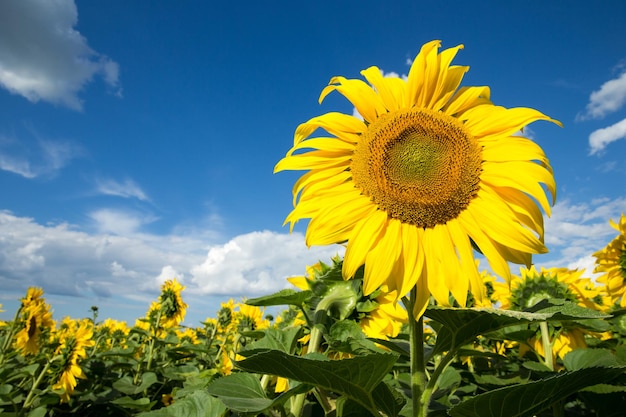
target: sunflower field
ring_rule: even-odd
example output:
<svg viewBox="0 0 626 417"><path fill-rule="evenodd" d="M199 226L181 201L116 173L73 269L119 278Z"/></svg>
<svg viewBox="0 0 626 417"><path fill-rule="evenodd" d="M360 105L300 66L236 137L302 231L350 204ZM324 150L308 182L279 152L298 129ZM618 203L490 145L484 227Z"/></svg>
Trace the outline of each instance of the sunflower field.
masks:
<svg viewBox="0 0 626 417"><path fill-rule="evenodd" d="M0 416L86 416L197 417L258 416L281 417L427 417L525 417L624 416L626 408L626 215L610 223L618 234L596 253L593 271L535 267L531 255L545 253L544 221L556 199L556 184L548 158L537 144L524 136L524 127L535 121L561 123L531 108L506 108L492 104L487 86L459 87L468 67L450 64L463 45L440 51L440 40L426 43L412 62L407 79L386 76L375 66L361 72L366 81L334 76L319 98L337 91L355 107L354 115L332 112L309 119L296 128L293 145L273 170L306 170L293 186L293 209L285 220L292 226L305 218L307 245L343 244L346 254L304 268L304 276L288 278L290 288L258 298L227 301L197 328L183 325L187 307L183 299L184 286L175 279L164 282L160 295L132 325L110 319L100 320L95 306L92 317L55 319L41 288L29 288L12 320L0 323ZM265 313L267 307L280 312L274 316Z"/></svg>

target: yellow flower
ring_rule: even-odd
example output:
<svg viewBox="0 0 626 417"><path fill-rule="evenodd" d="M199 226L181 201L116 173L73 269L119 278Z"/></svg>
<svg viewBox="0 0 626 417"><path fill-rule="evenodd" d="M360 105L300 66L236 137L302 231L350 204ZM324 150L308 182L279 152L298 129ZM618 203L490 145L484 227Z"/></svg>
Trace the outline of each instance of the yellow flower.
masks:
<svg viewBox="0 0 626 417"><path fill-rule="evenodd" d="M41 340L45 333L49 333L54 330L55 323L52 319L52 313L49 306L43 298L43 289L32 287L28 289L25 297L21 299L20 320L24 327L16 334L15 346L25 355L36 354L39 350Z"/></svg>
<svg viewBox="0 0 626 417"><path fill-rule="evenodd" d="M239 332L263 329L267 329L270 324L269 320L263 318L264 311L258 307L245 304L241 304L237 303L238 310L235 312L234 319L237 328Z"/></svg>
<svg viewBox="0 0 626 417"><path fill-rule="evenodd" d="M567 329L564 329L558 333L552 341L552 347L553 363L556 363L556 357L563 359L565 355L575 349L583 348L587 347L584 337L584 332L578 328L571 328ZM544 346L541 337L534 337L529 342L529 346L521 345L520 348L520 356L524 356L529 347L535 351L540 356L545 358Z"/></svg>
<svg viewBox="0 0 626 417"><path fill-rule="evenodd" d="M464 306L469 290L479 302L483 297L482 281L474 262L473 245L480 249L496 273L507 278L511 275L507 261L529 265L531 254L547 252L543 242L543 217L536 200L548 215L551 204L542 185L555 197L556 186L548 160L540 146L516 134L529 123L539 120L558 122L531 108L504 108L491 104L489 87L459 87L467 67L449 65L462 45L439 52L440 41L432 41L424 45L412 64L407 80L387 77L375 66L360 72L370 84L357 79L333 77L321 94L320 101L335 90L347 98L363 118L335 112L313 118L296 128L293 146L275 168L275 172L286 170L308 170L293 186L294 208L285 220L292 226L301 219L311 219L305 232L308 246L348 242L342 271L345 279L353 277L360 266L365 264L364 291L366 296L385 284L400 297L416 286L418 290L414 316L421 316L432 294L439 304L449 305L449 292ZM326 136L312 136L318 128L325 130Z"/></svg>
<svg viewBox="0 0 626 417"><path fill-rule="evenodd" d="M167 280L161 287L161 294L159 299L161 306L161 315L160 322L162 327L169 328L178 326L184 319L188 305L182 301L181 293L185 288L175 279L171 280Z"/></svg>
<svg viewBox="0 0 626 417"><path fill-rule="evenodd" d="M600 293L589 278L582 277L584 270L571 270L564 268L542 268L538 272L534 265L529 268L521 268L521 276L513 276L508 285L499 281L493 283L494 291L492 297L499 302L502 309L522 310L533 306L544 299L562 299L574 302L588 308L599 309L595 301Z"/></svg>
<svg viewBox="0 0 626 417"><path fill-rule="evenodd" d="M104 336L104 345L105 349L109 349L117 345L124 346L124 340L129 334L130 330L125 321L118 321L107 317L98 327L98 332ZM144 324L145 322L136 321L137 323Z"/></svg>
<svg viewBox="0 0 626 417"><path fill-rule="evenodd" d="M199 342L196 330L191 328L186 328L183 330L176 329L176 331L175 332L181 343L186 342L193 344L197 344L201 343Z"/></svg>
<svg viewBox="0 0 626 417"><path fill-rule="evenodd" d="M603 249L593 254L596 259L596 266L593 272L600 272L605 273L597 279L597 282L604 284L604 288L610 299L611 304L619 302L621 308L626 308L626 297L623 296L626 292L626 216L622 214L618 225L610 219L610 225L620 233Z"/></svg>
<svg viewBox="0 0 626 417"><path fill-rule="evenodd" d="M359 325L367 337L382 339L387 339L390 337L396 337L400 331L402 323L406 323L408 318L406 310L398 303L396 294L387 292L384 286L383 291L375 300L378 305L374 310L366 314L363 318L359 320Z"/></svg>
<svg viewBox="0 0 626 417"><path fill-rule="evenodd" d="M66 318L63 321L57 334L59 345L55 352L60 362L59 370L60 374L57 381L51 388L60 391L61 402L68 402L77 384L76 378L86 378L78 362L87 357L86 348L94 345L96 343L92 340L93 334L93 325L89 320L85 319L77 321Z"/></svg>

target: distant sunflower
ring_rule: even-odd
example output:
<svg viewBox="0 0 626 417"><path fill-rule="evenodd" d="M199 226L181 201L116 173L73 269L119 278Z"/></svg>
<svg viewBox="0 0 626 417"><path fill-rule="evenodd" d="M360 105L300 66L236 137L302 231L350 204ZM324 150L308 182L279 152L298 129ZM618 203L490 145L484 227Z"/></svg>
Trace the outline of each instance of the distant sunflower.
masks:
<svg viewBox="0 0 626 417"><path fill-rule="evenodd" d="M188 305L182 301L181 293L185 288L175 279L165 281L161 288L161 294L159 300L161 307L161 312L160 323L165 328L172 328L178 326L184 319Z"/></svg>
<svg viewBox="0 0 626 417"><path fill-rule="evenodd" d="M77 384L77 378L85 379L85 375L79 364L81 360L87 358L86 348L94 345L93 336L93 324L88 320L77 321L65 318L57 335L59 345L55 353L59 358L60 364L57 372L59 375L57 381L51 388L60 392L61 402L68 402Z"/></svg>
<svg viewBox="0 0 626 417"><path fill-rule="evenodd" d="M40 288L32 287L28 289L25 297L21 299L20 318L20 322L23 326L20 331L16 333L15 346L25 355L34 354L38 353L42 340L45 334L49 334L54 328L55 324L52 318L52 313L49 306L43 297L43 290Z"/></svg>
<svg viewBox="0 0 626 417"><path fill-rule="evenodd" d="M584 270L570 270L566 268L541 268L538 272L534 265L529 268L521 268L521 276L513 276L509 283L496 282L492 283L494 290L492 296L494 300L500 303L500 308L510 310L523 310L532 306L545 299L561 299L573 302L585 307L593 309L600 309L595 301L599 301L599 292L592 282L590 278L583 277Z"/></svg>
<svg viewBox="0 0 626 417"><path fill-rule="evenodd" d="M407 322L408 318L406 310L397 301L397 296L393 293L386 292L386 288L383 286L382 290L373 301L376 306L373 310L367 313L357 322L367 337L381 339L387 339L391 337L396 337L400 331L403 323Z"/></svg>
<svg viewBox="0 0 626 417"><path fill-rule="evenodd" d="M610 220L610 225L620 233L603 249L593 254L596 259L596 265L594 272L605 273L596 280L603 284L611 303L619 303L621 308L626 308L626 297L624 296L626 292L626 217L623 213L618 224Z"/></svg>
<svg viewBox="0 0 626 417"><path fill-rule="evenodd" d="M310 218L305 238L308 246L348 242L342 271L345 279L352 278L361 265L365 265L365 295L385 284L402 297L417 285L418 292L414 313L416 317L422 315L432 293L438 303L449 305L449 292L464 306L468 291L480 302L483 297L482 281L474 261L473 246L485 255L496 274L509 278L508 261L530 265L530 254L547 252L543 242L543 216L536 202L550 215L550 205L543 184L555 199L556 186L550 165L542 149L529 139L516 135L529 123L539 120L558 122L531 108L503 108L492 104L488 87L459 87L467 67L449 65L462 45L439 52L440 40L424 44L412 65L407 80L385 76L376 66L360 72L370 84L357 79L334 77L320 95L320 102L335 89L352 103L362 118L335 112L313 118L296 128L293 146L275 168L275 172L286 170L309 170L293 185L294 208L285 221L292 227L299 219ZM319 127L329 134L321 137L311 136Z"/></svg>

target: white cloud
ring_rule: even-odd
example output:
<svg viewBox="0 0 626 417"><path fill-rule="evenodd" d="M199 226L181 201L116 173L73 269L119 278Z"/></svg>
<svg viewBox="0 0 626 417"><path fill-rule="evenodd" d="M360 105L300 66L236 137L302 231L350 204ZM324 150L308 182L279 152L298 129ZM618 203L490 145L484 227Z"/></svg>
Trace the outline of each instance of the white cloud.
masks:
<svg viewBox="0 0 626 417"><path fill-rule="evenodd" d="M42 225L30 218L20 217L6 211L0 211L0 286L4 297L13 293L15 299L22 297L28 286L41 286L49 297L63 298L68 305L81 303L85 305L117 305L135 309L143 313L158 295L160 285L167 279L176 277L186 288L183 296L196 317L211 315L216 308L207 309L207 300L217 302L228 297L238 298L269 293L289 286L284 278L305 273L305 267L321 260L328 262L342 247L315 247L308 249L304 244L304 238L300 233L287 234L264 231L240 235L223 244L213 242L215 234L207 233L196 235L159 235L136 232L125 235L110 235L103 231L89 233L69 224Z"/></svg>
<svg viewBox="0 0 626 417"><path fill-rule="evenodd" d="M342 246L317 247L307 248L304 242L304 238L299 232L290 235L267 231L249 233L238 236L223 245L215 246L210 249L204 262L194 267L191 271L192 276L191 281L201 292L211 294L235 294L252 296L264 294L276 291L288 286L285 277L304 274L306 265L310 265L320 260L327 261L339 252L343 253Z"/></svg>
<svg viewBox="0 0 626 417"><path fill-rule="evenodd" d="M589 135L590 154L593 155L602 151L612 142L622 139L626 139L626 118L608 127L596 130Z"/></svg>
<svg viewBox="0 0 626 417"><path fill-rule="evenodd" d="M67 165L71 160L83 155L84 153L81 147L73 142L61 140L50 140L41 138L37 133L30 129L32 135L19 140L0 135L0 170L8 171L29 179L44 176L52 176Z"/></svg>
<svg viewBox="0 0 626 417"><path fill-rule="evenodd" d="M126 178L123 182L119 182L112 179L100 179L96 181L97 192L102 194L127 198L136 198L142 201L149 201L149 198L145 192L131 179Z"/></svg>
<svg viewBox="0 0 626 417"><path fill-rule="evenodd" d="M624 72L618 77L608 81L603 84L600 89L591 93L589 102L584 113L577 116L577 120L600 119L620 109L626 102L626 72Z"/></svg>
<svg viewBox="0 0 626 417"><path fill-rule="evenodd" d="M553 208L552 217L546 218L545 227L545 243L549 250L549 254L534 257L534 261L539 265L549 267L553 266L587 268L588 275L592 273L594 266L594 258L590 255L603 248L616 235L616 231L609 224L610 219L617 221L626 207L626 197L612 199L603 198L575 204L567 200L559 201Z"/></svg>
<svg viewBox="0 0 626 417"><path fill-rule="evenodd" d="M82 102L77 94L96 76L101 76L108 85L120 92L118 85L119 68L117 63L93 50L89 47L86 39L74 28L78 20L78 13L74 0L0 0L0 85L12 93L20 95L33 102L41 100L63 105L78 110L82 109Z"/></svg>
<svg viewBox="0 0 626 417"><path fill-rule="evenodd" d="M138 232L141 226L151 223L158 219L153 216L135 212L115 209L103 208L92 212L88 215L96 224L97 230L101 233L110 233L122 236L132 235Z"/></svg>

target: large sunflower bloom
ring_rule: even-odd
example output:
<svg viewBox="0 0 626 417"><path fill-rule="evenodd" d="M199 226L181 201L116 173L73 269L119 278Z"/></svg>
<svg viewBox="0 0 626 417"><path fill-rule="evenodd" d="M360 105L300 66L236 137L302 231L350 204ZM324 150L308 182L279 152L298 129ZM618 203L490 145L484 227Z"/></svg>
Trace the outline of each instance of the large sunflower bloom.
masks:
<svg viewBox="0 0 626 417"><path fill-rule="evenodd" d="M624 297L626 290L626 217L623 213L618 225L610 219L610 225L620 233L603 249L593 254L596 259L596 265L594 272L605 273L596 280L603 285L612 303L619 303L621 308L626 308L626 297Z"/></svg>
<svg viewBox="0 0 626 417"><path fill-rule="evenodd" d="M55 352L58 356L61 362L60 369L60 374L56 383L51 387L60 392L61 402L68 402L77 384L77 378L85 379L86 377L83 371L79 365L79 362L87 357L86 348L94 345L93 334L93 326L91 322L87 320L83 320L77 321L66 318L63 322L61 329L58 335L59 345Z"/></svg>
<svg viewBox="0 0 626 417"><path fill-rule="evenodd" d="M532 306L545 299L561 299L573 302L591 309L601 309L596 302L601 298L598 290L594 285L590 278L583 277L585 270L570 270L566 268L542 268L538 271L534 265L529 268L521 268L519 276L513 276L509 283L496 282L492 283L494 290L492 296L495 301L500 303L500 308L508 310L523 310Z"/></svg>
<svg viewBox="0 0 626 417"><path fill-rule="evenodd" d="M172 328L178 326L184 319L188 305L182 301L181 293L185 288L175 279L165 281L161 288L160 303L162 307L160 323L166 328Z"/></svg>
<svg viewBox="0 0 626 417"><path fill-rule="evenodd" d="M16 334L15 345L24 355L31 354L36 354L39 350L40 345L45 333L49 333L54 330L55 324L52 318L52 313L50 307L45 301L43 297L43 292L42 288L32 287L28 289L25 297L21 299L20 317L23 324L22 329Z"/></svg>
<svg viewBox="0 0 626 417"><path fill-rule="evenodd" d="M531 254L547 252L543 242L543 216L537 204L549 215L551 205L543 185L555 197L555 183L549 163L542 149L531 140L516 135L529 123L539 120L558 122L531 108L503 108L492 104L488 87L458 87L468 67L449 65L462 45L439 52L440 41L432 41L424 45L413 62L406 81L399 78L386 78L376 66L360 72L369 83L335 76L321 93L320 102L335 89L351 102L363 119L335 111L313 118L296 128L293 146L275 168L275 172L286 170L309 170L293 185L294 209L285 220L292 225L300 219L310 218L305 238L308 246L347 242L343 271L344 278L351 278L360 266L365 264L364 294L369 294L384 284L401 296L417 285L414 316L422 315L432 293L438 304L449 305L449 292L464 306L469 290L478 301L483 299L482 282L474 261L473 245L480 249L496 273L507 278L511 275L507 261L529 265ZM322 138L311 136L319 127L330 134Z"/></svg>

